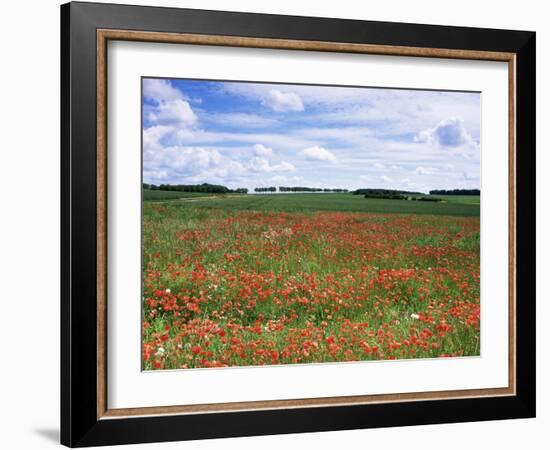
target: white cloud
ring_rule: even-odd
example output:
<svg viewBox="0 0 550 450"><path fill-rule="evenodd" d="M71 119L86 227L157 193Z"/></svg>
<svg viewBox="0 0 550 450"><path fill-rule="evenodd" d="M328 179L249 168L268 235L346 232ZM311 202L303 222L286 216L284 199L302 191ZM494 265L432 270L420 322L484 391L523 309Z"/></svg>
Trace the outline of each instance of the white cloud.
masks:
<svg viewBox="0 0 550 450"><path fill-rule="evenodd" d="M143 130L143 147L144 155L148 153L159 151L162 147L161 142L166 136L172 132L172 128L167 126L162 126L158 125L147 128Z"/></svg>
<svg viewBox="0 0 550 450"><path fill-rule="evenodd" d="M216 91L221 99L236 108L219 110L205 101L199 106L200 98L195 99L196 92L172 81L152 80L151 85L144 84L144 115L146 127L143 131L144 175L146 182L183 183L214 182L234 188L244 186L251 188L267 183L327 187L328 180L336 187L354 188L383 186L398 189L410 183L410 190L479 186L479 164L479 94L376 89L356 89L245 83L225 83ZM201 155L193 158L185 153L180 156L181 149L194 149ZM307 114L285 114L281 111L303 110L306 105ZM294 184L293 175L301 175L301 181ZM172 168L172 160L176 161L176 169Z"/></svg>
<svg viewBox="0 0 550 450"><path fill-rule="evenodd" d="M248 164L248 168L256 172L267 172L271 171L271 169L270 164L268 159L260 157L255 157L250 160Z"/></svg>
<svg viewBox="0 0 550 450"><path fill-rule="evenodd" d="M148 119L153 123L161 125L170 125L191 126L195 125L197 121L197 117L191 108L188 102L180 99L170 101L162 102L149 114Z"/></svg>
<svg viewBox="0 0 550 450"><path fill-rule="evenodd" d="M243 113L239 113L205 113L201 114L201 120L205 120L214 124L219 125L238 128L264 128L276 125L278 123L277 120L271 118L263 117L257 114Z"/></svg>
<svg viewBox="0 0 550 450"><path fill-rule="evenodd" d="M197 117L190 105L186 96L180 91L172 86L169 81L156 79L145 79L143 82L143 94L145 98L154 102L154 105L146 105L145 110L146 116L149 122L154 125L168 125L176 127L193 127L197 122Z"/></svg>
<svg viewBox="0 0 550 450"><path fill-rule="evenodd" d="M414 139L417 142L432 144L436 144L443 147L459 147L465 145L470 145L475 143L461 120L455 118L451 118L440 121L435 127L426 129L417 134Z"/></svg>
<svg viewBox="0 0 550 450"><path fill-rule="evenodd" d="M418 175L431 175L436 173L437 171L437 169L433 167L428 167L418 166L414 171L415 174Z"/></svg>
<svg viewBox="0 0 550 450"><path fill-rule="evenodd" d="M315 146L304 149L301 153L309 160L325 161L333 163L336 161L336 156L332 153L322 147Z"/></svg>
<svg viewBox="0 0 550 450"><path fill-rule="evenodd" d="M479 136L480 93L381 89L311 86L283 86L272 84L223 83L222 91L231 95L237 95L251 100L262 101L269 96L269 91L278 90L284 92L288 89L298 96L310 112L308 119L317 124L327 124L331 127L345 123L359 125L379 135L389 136L394 135L415 134L432 126L446 117L455 117L460 119L472 137L477 140Z"/></svg>
<svg viewBox="0 0 550 450"><path fill-rule="evenodd" d="M407 189L408 189L412 186L411 185L409 178L403 178L405 179L401 179L400 182L401 186L402 186Z"/></svg>
<svg viewBox="0 0 550 450"><path fill-rule="evenodd" d="M299 150L312 145L316 142L308 139L304 139L292 133L265 133L261 132L259 133L240 131L222 131L211 131L202 127L202 119L201 126L190 129L176 129L173 135L174 140L173 143L184 144L191 143L197 146L226 146L229 142L233 145L237 144L242 145L246 145L250 147L261 141L266 147L277 148L283 148L287 150L292 150L296 154Z"/></svg>
<svg viewBox="0 0 550 450"><path fill-rule="evenodd" d="M144 153L144 173L144 182L161 182L168 178L170 183L184 183L214 182L243 174L246 170L242 164L224 157L216 150L197 147L182 147L174 146L164 148L159 151Z"/></svg>
<svg viewBox="0 0 550 450"><path fill-rule="evenodd" d="M282 161L281 163L276 165L272 166L274 171L292 171L296 170L295 166L292 164L286 161Z"/></svg>
<svg viewBox="0 0 550 450"><path fill-rule="evenodd" d="M465 172L467 171L463 172L463 176L464 180L477 180L479 177L479 173L469 172Z"/></svg>
<svg viewBox="0 0 550 450"><path fill-rule="evenodd" d="M247 163L247 168L255 172L267 173L270 172L277 172L294 171L295 167L291 163L284 161L278 164L272 165L268 159L261 157L254 157Z"/></svg>
<svg viewBox="0 0 550 450"><path fill-rule="evenodd" d="M155 182L157 182L165 180L169 178L169 174L167 170L150 170L144 169L143 174L144 179L147 180L155 180Z"/></svg>
<svg viewBox="0 0 550 450"><path fill-rule="evenodd" d="M254 154L255 156L264 157L270 157L273 153L272 149L261 144L255 144L254 147Z"/></svg>
<svg viewBox="0 0 550 450"><path fill-rule="evenodd" d="M274 111L278 112L295 111L304 111L304 106L300 97L296 94L292 92L282 92L279 90L273 89L270 90L265 98L263 98L262 103L270 108Z"/></svg>
<svg viewBox="0 0 550 450"><path fill-rule="evenodd" d="M179 90L173 87L169 81L158 79L143 79L143 96L147 99L157 102L162 102L171 101L179 99L187 99Z"/></svg>
<svg viewBox="0 0 550 450"><path fill-rule="evenodd" d="M271 180L275 182L296 182L301 181L305 178L302 176L291 176L291 177L283 175L276 175L272 177L271 176Z"/></svg>

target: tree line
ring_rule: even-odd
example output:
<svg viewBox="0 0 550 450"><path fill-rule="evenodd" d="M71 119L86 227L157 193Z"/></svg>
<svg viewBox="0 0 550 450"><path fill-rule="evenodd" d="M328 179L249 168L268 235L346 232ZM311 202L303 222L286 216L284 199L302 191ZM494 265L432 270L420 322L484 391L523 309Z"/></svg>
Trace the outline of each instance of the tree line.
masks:
<svg viewBox="0 0 550 450"><path fill-rule="evenodd" d="M248 188L243 188L231 189L221 185L216 185L207 183L191 185L187 185L177 184L179 185L163 184L158 185L153 184L143 183L143 189L165 191L189 192L206 193L218 193L222 194L231 193L237 193L244 194L248 193Z"/></svg>
<svg viewBox="0 0 550 450"><path fill-rule="evenodd" d="M349 192L348 189L336 188L317 188L311 187L293 186L289 187L285 186L279 186L278 189L279 192L324 192L345 193ZM263 192L277 192L277 187L273 186L268 187L258 187L254 189L254 192L262 193Z"/></svg>
<svg viewBox="0 0 550 450"><path fill-rule="evenodd" d="M348 192L348 189L336 188L321 188L307 187L295 186L289 187L283 186L279 186L279 191L282 192L327 192L344 193Z"/></svg>
<svg viewBox="0 0 550 450"><path fill-rule="evenodd" d="M353 192L354 195L364 195L365 198L383 199L400 200L427 201L434 202L438 202L443 200L439 198L429 197L422 193L418 192L398 190L386 189L359 189Z"/></svg>
<svg viewBox="0 0 550 450"><path fill-rule="evenodd" d="M352 192L355 195L363 195L367 196L367 195L371 198L389 198L393 196L404 196L425 195L420 192L406 191L402 190L384 189L372 189L358 189Z"/></svg>
<svg viewBox="0 0 550 450"><path fill-rule="evenodd" d="M452 190L432 190L428 192L432 195L468 195L479 196L480 194L480 190L478 189L454 189Z"/></svg>
<svg viewBox="0 0 550 450"><path fill-rule="evenodd" d="M163 184L157 185L153 184L143 183L143 189L166 191L209 193L230 194L228 193L248 194L248 188L241 188L231 189L225 186L206 183L190 185L179 184L175 185L169 184ZM409 197L420 196L424 196L424 194L419 192L387 189L358 189L351 192L355 195L363 195L368 198L405 199ZM278 186L279 192L323 192L346 193L350 190L341 188L322 188L298 186ZM480 196L480 189L457 189L447 190L442 189L429 191L430 195L465 195ZM254 192L260 193L265 192L277 192L277 187L273 186L267 187L258 187L254 188Z"/></svg>

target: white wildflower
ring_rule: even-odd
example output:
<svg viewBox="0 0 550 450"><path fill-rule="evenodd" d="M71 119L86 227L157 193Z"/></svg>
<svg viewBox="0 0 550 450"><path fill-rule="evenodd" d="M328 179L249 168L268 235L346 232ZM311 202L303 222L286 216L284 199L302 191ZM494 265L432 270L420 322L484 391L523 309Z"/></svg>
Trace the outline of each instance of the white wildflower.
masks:
<svg viewBox="0 0 550 450"><path fill-rule="evenodd" d="M168 287L165 291L166 293L170 294L171 292L171 291Z"/></svg>
<svg viewBox="0 0 550 450"><path fill-rule="evenodd" d="M418 314L414 313L413 312L410 316L411 318L416 320L420 318L420 316Z"/></svg>

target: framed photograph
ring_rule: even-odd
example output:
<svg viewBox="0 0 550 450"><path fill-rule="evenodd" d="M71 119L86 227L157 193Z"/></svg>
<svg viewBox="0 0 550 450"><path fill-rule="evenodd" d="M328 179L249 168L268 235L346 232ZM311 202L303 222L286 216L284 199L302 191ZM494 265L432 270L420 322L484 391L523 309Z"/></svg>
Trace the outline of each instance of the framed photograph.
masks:
<svg viewBox="0 0 550 450"><path fill-rule="evenodd" d="M535 417L535 32L70 2L61 7L62 100L62 194L61 441L70 447Z"/></svg>

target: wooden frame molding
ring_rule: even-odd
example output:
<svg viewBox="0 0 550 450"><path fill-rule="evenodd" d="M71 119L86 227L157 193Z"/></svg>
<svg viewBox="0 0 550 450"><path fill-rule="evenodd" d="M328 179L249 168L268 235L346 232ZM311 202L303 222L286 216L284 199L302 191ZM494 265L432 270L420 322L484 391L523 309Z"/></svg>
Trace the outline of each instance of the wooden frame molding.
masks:
<svg viewBox="0 0 550 450"><path fill-rule="evenodd" d="M251 411L270 409L284 409L433 400L512 396L516 393L516 194L516 53L504 52L397 46L301 40L257 38L199 34L167 33L106 29L97 29L97 248L97 419L105 420L134 416L144 416ZM119 409L109 409L107 402L107 268L107 64L107 42L110 40L244 47L306 51L339 52L401 56L484 60L508 62L509 84L509 243L509 386L504 388L355 396L244 402Z"/></svg>

